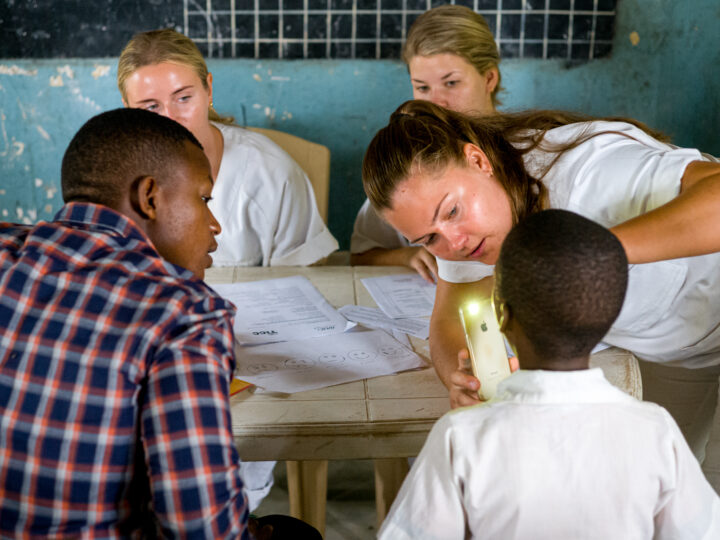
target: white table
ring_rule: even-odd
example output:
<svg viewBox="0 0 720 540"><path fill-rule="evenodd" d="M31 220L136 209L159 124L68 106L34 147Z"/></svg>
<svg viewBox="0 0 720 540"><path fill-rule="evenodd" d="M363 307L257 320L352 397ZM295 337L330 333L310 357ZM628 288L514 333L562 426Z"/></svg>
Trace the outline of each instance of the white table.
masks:
<svg viewBox="0 0 720 540"><path fill-rule="evenodd" d="M288 471L291 514L310 523L323 533L325 525L325 504L327 484L327 459L375 459L377 523L383 520L408 470L407 457L417 455L435 421L449 409L448 393L432 368L380 377L285 396L269 395L244 391L231 398L233 433L242 460L284 460L288 462ZM306 276L335 307L350 304L374 306L374 302L361 283L360 278L408 272L405 267L370 267L319 266L315 267L278 267L222 268L209 270L206 279L209 283L241 282L301 275ZM641 398L640 372L636 359L627 351L611 348L592 356L591 365L602 368L609 381L636 397ZM412 338L413 348L429 362L427 341Z"/></svg>

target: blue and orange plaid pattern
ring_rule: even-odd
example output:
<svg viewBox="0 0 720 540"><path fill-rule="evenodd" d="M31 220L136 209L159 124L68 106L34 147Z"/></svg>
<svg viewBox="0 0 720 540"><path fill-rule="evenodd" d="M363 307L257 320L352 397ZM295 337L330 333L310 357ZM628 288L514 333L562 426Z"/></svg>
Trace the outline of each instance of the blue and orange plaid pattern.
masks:
<svg viewBox="0 0 720 540"><path fill-rule="evenodd" d="M232 331L234 308L186 271L161 259L140 229L124 216L99 205L73 203L62 208L53 222L31 226L0 224L0 536L21 536L104 538L150 536L206 538L246 538L247 506L231 431L228 388L234 366Z"/></svg>

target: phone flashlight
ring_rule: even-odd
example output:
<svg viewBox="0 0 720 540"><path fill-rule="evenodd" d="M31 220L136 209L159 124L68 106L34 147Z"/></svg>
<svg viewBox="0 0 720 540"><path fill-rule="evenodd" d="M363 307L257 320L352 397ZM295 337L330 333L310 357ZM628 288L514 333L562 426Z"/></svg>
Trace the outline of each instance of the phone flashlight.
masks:
<svg viewBox="0 0 720 540"><path fill-rule="evenodd" d="M459 312L470 356L473 374L478 378L481 384L478 394L484 400L490 399L495 395L498 384L511 374L504 339L495 316L491 301L487 300L474 300L461 305Z"/></svg>

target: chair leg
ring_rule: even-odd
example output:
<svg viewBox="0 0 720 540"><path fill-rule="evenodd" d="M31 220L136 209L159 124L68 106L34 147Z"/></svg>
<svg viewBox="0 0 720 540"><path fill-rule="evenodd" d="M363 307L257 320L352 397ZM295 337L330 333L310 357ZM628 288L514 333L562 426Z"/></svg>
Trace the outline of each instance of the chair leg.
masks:
<svg viewBox="0 0 720 540"><path fill-rule="evenodd" d="M375 489L377 529L379 530L409 470L409 467L407 458L393 458L389 459L374 459L375 477Z"/></svg>
<svg viewBox="0 0 720 540"><path fill-rule="evenodd" d="M290 510L290 515L302 520L316 528L323 537L325 533L327 488L328 460L320 461L286 461Z"/></svg>

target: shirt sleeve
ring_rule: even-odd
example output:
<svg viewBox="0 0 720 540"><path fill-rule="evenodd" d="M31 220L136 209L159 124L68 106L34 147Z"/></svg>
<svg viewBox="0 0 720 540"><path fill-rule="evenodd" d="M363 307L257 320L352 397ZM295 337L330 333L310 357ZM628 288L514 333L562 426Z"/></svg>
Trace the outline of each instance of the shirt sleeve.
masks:
<svg viewBox="0 0 720 540"><path fill-rule="evenodd" d="M350 251L354 254L363 253L373 248L394 249L406 247L410 245L408 241L390 225L383 220L377 213L371 205L368 199L366 199L359 211L356 217L350 244Z"/></svg>
<svg viewBox="0 0 720 540"><path fill-rule="evenodd" d="M239 460L232 434L228 390L234 362L230 316L217 310L207 310L208 299L183 311L174 327L156 351L148 368L146 394L141 410L142 437L152 494L153 507L164 537L249 538L246 526L248 518L247 501L239 470Z"/></svg>
<svg viewBox="0 0 720 540"><path fill-rule="evenodd" d="M435 257L438 264L438 276L443 280L452 283L465 283L478 281L493 274L494 270L494 265L488 265L480 262L472 261L451 261Z"/></svg>
<svg viewBox="0 0 720 540"><path fill-rule="evenodd" d="M277 225L274 232L273 247L269 262L270 266L299 266L312 264L338 249L338 244L319 214L312 187L304 171L288 156L287 176L282 191Z"/></svg>
<svg viewBox="0 0 720 540"><path fill-rule="evenodd" d="M453 470L452 461L453 452L450 423L447 414L434 425L422 449L392 506L388 515L378 535L378 540L412 540L421 538L427 540L465 540L466 522L460 485Z"/></svg>
<svg viewBox="0 0 720 540"><path fill-rule="evenodd" d="M654 540L686 539L691 540L707 540L720 538L720 499L708 482L675 422L665 410L664 412L671 435L668 451L671 457L668 461L674 465L674 485L664 486L657 512L654 518L655 526Z"/></svg>
<svg viewBox="0 0 720 540"><path fill-rule="evenodd" d="M621 122L592 122L587 128L586 134L599 133L563 154L542 180L550 191L550 206L574 211L607 227L611 227L652 210L670 201L678 195L681 187L681 180L686 168L691 162L706 159L697 149L679 148L656 140L637 127ZM566 126L549 131L549 139L561 139L575 133L583 124ZM532 173L534 167L528 163Z"/></svg>

